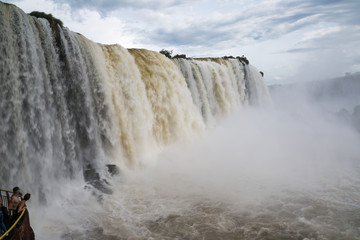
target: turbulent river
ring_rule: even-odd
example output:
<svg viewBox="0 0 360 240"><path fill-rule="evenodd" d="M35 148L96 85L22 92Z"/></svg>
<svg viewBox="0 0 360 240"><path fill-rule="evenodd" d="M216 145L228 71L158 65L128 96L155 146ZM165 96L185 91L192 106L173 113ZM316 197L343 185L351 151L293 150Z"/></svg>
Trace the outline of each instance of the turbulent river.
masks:
<svg viewBox="0 0 360 240"><path fill-rule="evenodd" d="M289 239L360 239L360 135L351 127L339 121L333 115L321 113L310 108L280 109L273 105L267 88L259 71L241 58L169 59L159 53L143 49L127 49L117 45L105 45L92 42L83 36L46 19L29 16L16 6L0 3L0 155L1 163L0 180L1 188L11 188L16 185L32 195L29 205L30 218L37 239ZM109 167L118 172L112 174Z"/></svg>

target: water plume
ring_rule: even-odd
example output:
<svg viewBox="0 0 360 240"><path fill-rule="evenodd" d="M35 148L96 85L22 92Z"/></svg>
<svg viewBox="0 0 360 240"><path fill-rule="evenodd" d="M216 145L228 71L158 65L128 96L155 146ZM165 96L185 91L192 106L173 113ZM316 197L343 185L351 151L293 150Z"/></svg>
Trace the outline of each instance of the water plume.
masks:
<svg viewBox="0 0 360 240"><path fill-rule="evenodd" d="M256 110L243 110L228 118L213 130L208 133L204 141L189 145L177 144L165 150L155 164L139 171L126 173L113 197L105 197L104 202L105 212L111 212L111 220L103 218L100 232L103 237L116 236L120 238L169 238L212 239L225 238L230 239L279 238L294 239L298 238L349 239L355 238L360 235L356 225L359 203L360 152L358 148L360 137L349 126L330 121L317 114L300 116L276 110L254 109Z"/></svg>

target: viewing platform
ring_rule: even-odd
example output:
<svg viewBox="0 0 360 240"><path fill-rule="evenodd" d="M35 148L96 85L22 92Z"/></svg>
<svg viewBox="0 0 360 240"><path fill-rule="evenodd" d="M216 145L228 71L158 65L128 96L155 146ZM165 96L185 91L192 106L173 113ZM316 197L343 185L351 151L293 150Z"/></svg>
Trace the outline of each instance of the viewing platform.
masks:
<svg viewBox="0 0 360 240"><path fill-rule="evenodd" d="M3 212L3 218L7 231L0 236L0 240L35 240L35 235L33 229L31 228L29 214L29 213L26 207L15 220L13 217L12 213L8 208L12 191L4 190L0 189L0 194L3 204L2 208Z"/></svg>

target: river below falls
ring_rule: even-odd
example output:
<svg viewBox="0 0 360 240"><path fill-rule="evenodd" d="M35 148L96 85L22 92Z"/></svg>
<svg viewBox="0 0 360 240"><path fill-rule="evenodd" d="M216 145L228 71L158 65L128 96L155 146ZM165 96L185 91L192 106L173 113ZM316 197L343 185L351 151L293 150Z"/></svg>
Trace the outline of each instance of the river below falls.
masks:
<svg viewBox="0 0 360 240"><path fill-rule="evenodd" d="M117 176L109 180L114 193L110 195L95 193L89 188L85 189L82 180L64 183L61 194L61 199L57 199L43 211L48 216L42 219L41 211L34 215L35 229L40 239L103 239L108 240L131 239L257 239L290 240L294 239L305 240L353 240L360 239L360 139L358 134L346 126L309 117L301 118L297 115L286 115L257 112L239 113L211 131L203 140L195 143L178 143L165 149L154 161L135 170L124 170Z"/></svg>
<svg viewBox="0 0 360 240"><path fill-rule="evenodd" d="M280 193L281 196L270 195L265 200L243 203L240 196L238 202L222 201L217 201L213 199L202 199L198 196L164 196L162 192L141 192L142 190L134 188L117 199L105 199L107 210L90 217L87 222L86 231L73 231L62 235L62 239L106 239L110 240L123 239L272 239L277 240L282 239L286 240L297 239L360 239L360 188L353 185L339 185L338 188L326 189L319 192L303 192L289 191Z"/></svg>

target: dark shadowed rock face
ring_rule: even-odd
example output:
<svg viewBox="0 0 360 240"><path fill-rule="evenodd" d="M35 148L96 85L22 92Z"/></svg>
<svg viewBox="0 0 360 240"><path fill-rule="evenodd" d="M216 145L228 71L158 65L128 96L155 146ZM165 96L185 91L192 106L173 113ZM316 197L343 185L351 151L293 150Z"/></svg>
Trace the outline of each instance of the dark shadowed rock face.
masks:
<svg viewBox="0 0 360 240"><path fill-rule="evenodd" d="M120 170L119 167L114 164L110 164L106 165L107 167L107 169L111 176L115 176L120 174Z"/></svg>
<svg viewBox="0 0 360 240"><path fill-rule="evenodd" d="M112 194L113 192L110 185L106 179L102 179L100 178L100 174L91 166L89 165L87 169L83 171L85 181L92 186L103 193L108 194Z"/></svg>
<svg viewBox="0 0 360 240"><path fill-rule="evenodd" d="M111 186L107 180L100 177L100 175L94 167L90 165L88 165L86 169L83 172L84 178L86 182L90 185L103 193L107 194L111 194L114 192L111 188ZM106 167L111 176L115 176L120 174L120 170L119 167L114 164L107 164Z"/></svg>

